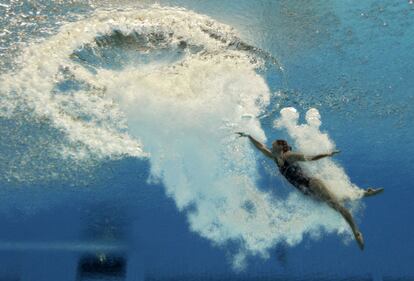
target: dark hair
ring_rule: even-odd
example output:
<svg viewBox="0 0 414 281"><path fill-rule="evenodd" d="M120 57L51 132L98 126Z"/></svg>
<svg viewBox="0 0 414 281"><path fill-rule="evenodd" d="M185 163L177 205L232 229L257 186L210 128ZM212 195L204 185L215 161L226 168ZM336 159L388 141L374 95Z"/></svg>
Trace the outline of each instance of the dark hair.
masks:
<svg viewBox="0 0 414 281"><path fill-rule="evenodd" d="M286 152L292 150L291 146L289 146L286 140L279 139L274 142L275 143L282 146L283 153L284 152Z"/></svg>

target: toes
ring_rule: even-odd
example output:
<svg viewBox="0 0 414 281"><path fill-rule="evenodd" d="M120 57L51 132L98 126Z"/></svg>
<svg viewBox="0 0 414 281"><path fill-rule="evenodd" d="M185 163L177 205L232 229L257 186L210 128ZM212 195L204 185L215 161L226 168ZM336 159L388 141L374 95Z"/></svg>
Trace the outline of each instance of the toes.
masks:
<svg viewBox="0 0 414 281"><path fill-rule="evenodd" d="M363 237L361 232L357 232L359 233L356 233L356 239L359 246L362 251L364 248L364 242Z"/></svg>

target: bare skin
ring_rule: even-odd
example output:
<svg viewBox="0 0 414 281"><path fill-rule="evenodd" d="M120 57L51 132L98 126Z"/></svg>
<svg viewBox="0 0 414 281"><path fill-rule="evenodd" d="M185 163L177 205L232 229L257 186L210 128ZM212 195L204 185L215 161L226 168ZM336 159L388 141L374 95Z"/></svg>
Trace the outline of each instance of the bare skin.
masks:
<svg viewBox="0 0 414 281"><path fill-rule="evenodd" d="M340 152L338 151L334 151L327 153L315 155L305 155L301 153L290 151L284 151L284 147L276 142L273 142L272 149L267 148L265 145L249 135L241 132L236 133L242 137L248 137L252 144L266 156L275 161L278 167L282 167L286 162L290 164L299 161L313 161L332 156ZM309 188L317 199L327 203L330 207L339 212L349 225L360 248L363 250L364 246L364 242L362 234L359 230L351 214L331 192L322 180L313 177L309 177L309 183L307 187ZM370 196L381 193L384 189L376 189L370 188L365 191L364 196Z"/></svg>

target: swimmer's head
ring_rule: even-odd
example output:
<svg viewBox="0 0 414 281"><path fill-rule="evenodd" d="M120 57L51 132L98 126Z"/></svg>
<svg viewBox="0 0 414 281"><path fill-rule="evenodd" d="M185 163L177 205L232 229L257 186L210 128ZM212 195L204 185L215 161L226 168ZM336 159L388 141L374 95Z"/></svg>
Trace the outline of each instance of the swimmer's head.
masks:
<svg viewBox="0 0 414 281"><path fill-rule="evenodd" d="M287 141L278 139L280 140L275 140L272 144L272 152L275 153L284 153L291 150L291 147L288 145Z"/></svg>

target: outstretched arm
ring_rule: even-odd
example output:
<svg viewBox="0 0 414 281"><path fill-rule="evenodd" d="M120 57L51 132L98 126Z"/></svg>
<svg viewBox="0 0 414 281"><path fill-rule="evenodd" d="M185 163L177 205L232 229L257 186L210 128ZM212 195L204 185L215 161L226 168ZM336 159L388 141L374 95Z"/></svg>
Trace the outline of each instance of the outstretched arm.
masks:
<svg viewBox="0 0 414 281"><path fill-rule="evenodd" d="M291 152L289 152L291 151L284 153L284 159L288 161L288 162L305 161L313 161L321 159L326 157L330 157L340 152L341 151L336 150L329 153L319 154L311 156L302 154L303 153Z"/></svg>
<svg viewBox="0 0 414 281"><path fill-rule="evenodd" d="M340 151L338 150L336 150L328 153L320 154L312 156L308 156L306 157L308 161L313 161L321 159L326 157L330 157L334 155L339 153Z"/></svg>
<svg viewBox="0 0 414 281"><path fill-rule="evenodd" d="M259 150L266 156L273 159L274 157L271 151L262 143L257 140L251 136L245 133L241 132L237 132L236 134L237 134L241 137L248 137L249 139L255 147Z"/></svg>

